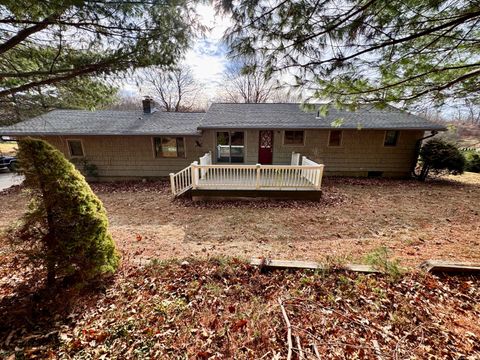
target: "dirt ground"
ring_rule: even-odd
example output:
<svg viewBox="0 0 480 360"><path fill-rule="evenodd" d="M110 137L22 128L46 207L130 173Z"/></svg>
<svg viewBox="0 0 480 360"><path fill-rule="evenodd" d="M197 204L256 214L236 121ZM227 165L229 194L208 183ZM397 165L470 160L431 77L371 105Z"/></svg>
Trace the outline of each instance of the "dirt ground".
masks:
<svg viewBox="0 0 480 360"><path fill-rule="evenodd" d="M347 262L362 262L365 255L382 246L389 248L393 257L399 259L403 266L415 266L426 259L435 259L480 262L480 174L468 173L460 177L444 178L423 183L409 180L326 178L324 184L323 199L319 202L275 201L239 201L215 203L193 203L188 200L172 200L167 182L140 183L95 184L91 186L104 203L109 215L111 231L126 261L142 262L152 259L181 258L191 256L204 257L222 255L237 256L245 258L256 257L314 260L338 263ZM24 212L28 196L16 189L0 193L0 231L6 229Z"/></svg>

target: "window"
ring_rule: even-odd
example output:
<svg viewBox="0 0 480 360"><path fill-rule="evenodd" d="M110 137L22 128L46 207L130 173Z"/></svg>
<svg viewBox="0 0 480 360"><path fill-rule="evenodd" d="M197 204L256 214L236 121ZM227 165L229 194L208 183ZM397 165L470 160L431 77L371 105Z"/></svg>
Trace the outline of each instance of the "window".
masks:
<svg viewBox="0 0 480 360"><path fill-rule="evenodd" d="M284 145L304 145L304 131L285 131L284 136Z"/></svg>
<svg viewBox="0 0 480 360"><path fill-rule="evenodd" d="M185 152L184 137L155 137L154 139L155 157L168 158L172 158L185 157Z"/></svg>
<svg viewBox="0 0 480 360"><path fill-rule="evenodd" d="M227 132L217 132L217 162L234 163L244 163L244 153L245 149L244 142L244 132Z"/></svg>
<svg viewBox="0 0 480 360"><path fill-rule="evenodd" d="M83 147L82 144L81 140L67 140L68 147L69 151L71 157L83 157L84 155Z"/></svg>
<svg viewBox="0 0 480 360"><path fill-rule="evenodd" d="M384 146L396 146L398 141L399 133L399 131L392 130L388 130L385 134Z"/></svg>
<svg viewBox="0 0 480 360"><path fill-rule="evenodd" d="M329 136L329 141L328 145L331 146L335 147L336 146L341 146L342 138L342 131L340 130L331 130Z"/></svg>

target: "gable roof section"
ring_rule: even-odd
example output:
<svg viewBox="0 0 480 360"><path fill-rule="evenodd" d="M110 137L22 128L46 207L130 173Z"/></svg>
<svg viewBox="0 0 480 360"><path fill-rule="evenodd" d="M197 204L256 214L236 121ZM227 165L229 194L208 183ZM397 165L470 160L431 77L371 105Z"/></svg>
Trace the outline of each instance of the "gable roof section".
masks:
<svg viewBox="0 0 480 360"><path fill-rule="evenodd" d="M26 135L37 135L41 136L52 135L199 135L198 126L204 113L187 113L155 112L151 114L144 114L141 110L125 111L54 110L37 117L0 129L0 135L9 135L13 136Z"/></svg>
<svg viewBox="0 0 480 360"><path fill-rule="evenodd" d="M383 109L376 108L372 105L363 105L355 112L340 110L330 107L328 114L324 117L317 117L316 111L306 112L302 110L300 104L288 103L237 104L229 103L213 103L199 125L199 129L329 129L381 129L426 130L445 130L444 126L433 123L421 117L413 115L390 106ZM340 119L339 126L335 126L334 121Z"/></svg>

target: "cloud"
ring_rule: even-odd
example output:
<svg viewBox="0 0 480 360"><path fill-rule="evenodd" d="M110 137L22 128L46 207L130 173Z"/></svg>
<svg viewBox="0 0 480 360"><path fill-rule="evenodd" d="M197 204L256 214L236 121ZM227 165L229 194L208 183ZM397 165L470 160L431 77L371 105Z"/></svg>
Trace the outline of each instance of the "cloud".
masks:
<svg viewBox="0 0 480 360"><path fill-rule="evenodd" d="M229 62L227 55L228 49L222 40L223 35L226 29L230 26L231 22L229 18L220 16L216 14L212 5L198 4L197 10L201 23L208 29L202 38L197 39L192 48L187 51L183 63L191 67L195 80L202 86L202 99L197 99L202 103L207 103L216 97L222 85L222 77L225 69ZM145 89L139 89L133 79L127 79L122 82L120 92L120 96L125 97L139 97L145 94Z"/></svg>
<svg viewBox="0 0 480 360"><path fill-rule="evenodd" d="M214 98L221 86L223 73L229 62L227 58L227 53L228 49L222 40L223 35L225 31L231 24L230 19L217 15L211 5L198 4L197 10L203 24L209 29L203 38L197 40L192 49L187 52L185 60L186 65L190 66L196 80L201 84L207 100Z"/></svg>
<svg viewBox="0 0 480 360"><path fill-rule="evenodd" d="M219 43L210 39L205 39L198 42L193 49L188 52L185 59L185 63L192 68L193 75L198 83L202 85L203 91L208 98L215 96L219 85L221 85L223 73L228 63L226 53L226 49Z"/></svg>

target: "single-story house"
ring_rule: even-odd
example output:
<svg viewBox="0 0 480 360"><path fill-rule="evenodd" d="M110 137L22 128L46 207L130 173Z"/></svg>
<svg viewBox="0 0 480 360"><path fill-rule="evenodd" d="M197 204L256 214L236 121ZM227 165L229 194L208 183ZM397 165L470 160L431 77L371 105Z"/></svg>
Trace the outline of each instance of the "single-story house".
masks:
<svg viewBox="0 0 480 360"><path fill-rule="evenodd" d="M370 106L362 106L354 112L332 108L324 116L318 111L304 111L299 104L285 103L242 104L224 103L213 103L205 113L177 113L154 111L152 100L146 99L143 104L143 111L112 111L54 110L37 117L0 129L0 135L20 138L28 136L44 139L56 147L80 167L90 163L96 166L99 179L107 180L163 177L186 168L205 153L211 152L211 164L290 164L292 152L297 152L324 166L326 175L403 177L410 175L416 163L418 147L427 131L446 130L443 126L391 107L381 109Z"/></svg>

